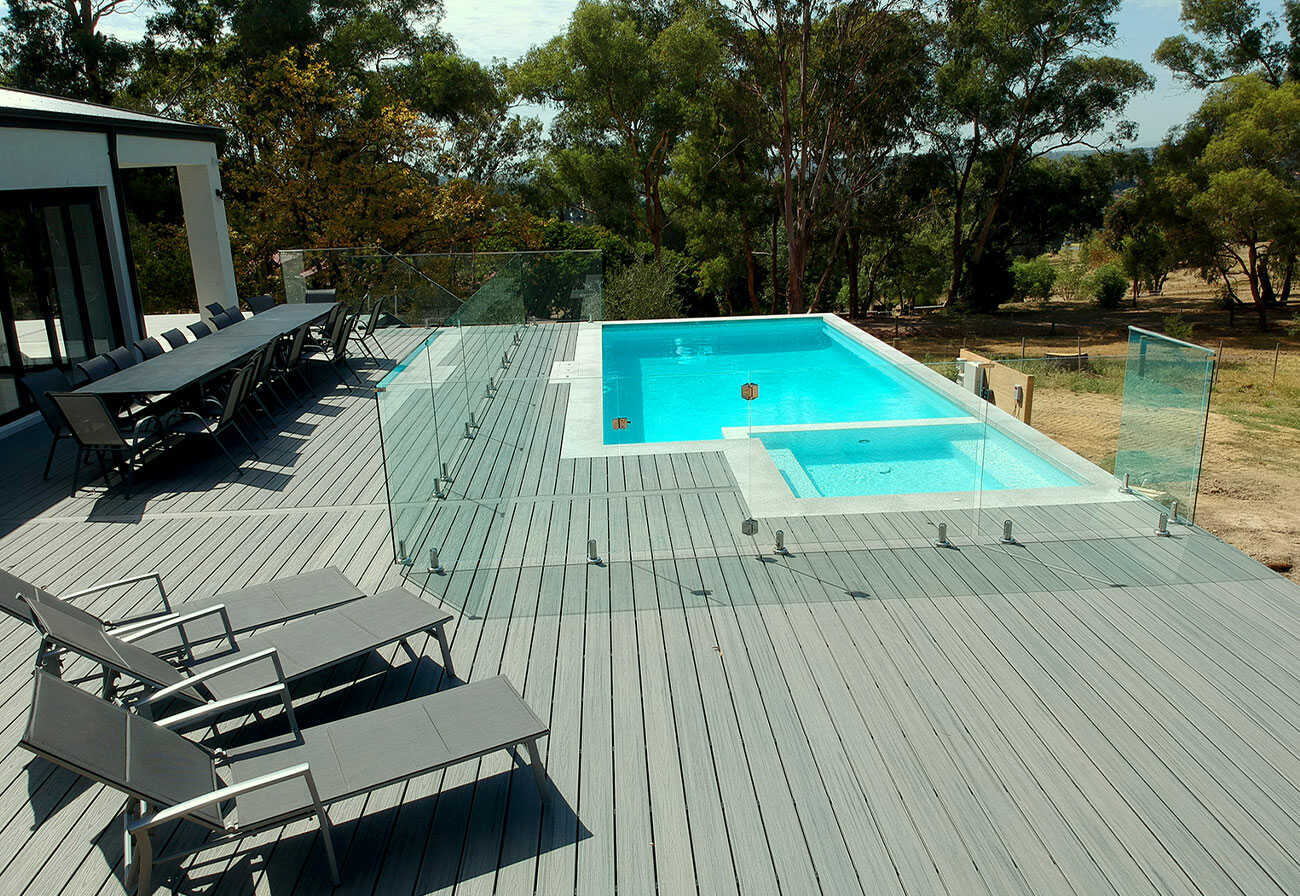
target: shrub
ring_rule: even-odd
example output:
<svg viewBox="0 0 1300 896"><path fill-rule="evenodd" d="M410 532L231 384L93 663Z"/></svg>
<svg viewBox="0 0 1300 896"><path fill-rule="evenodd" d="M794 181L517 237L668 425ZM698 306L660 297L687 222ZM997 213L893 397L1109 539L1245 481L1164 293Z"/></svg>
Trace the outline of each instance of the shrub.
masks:
<svg viewBox="0 0 1300 896"><path fill-rule="evenodd" d="M1086 298L1088 282L1091 272L1086 262L1077 254L1063 255L1058 259L1055 268L1055 277L1053 286L1058 296L1066 301L1077 301Z"/></svg>
<svg viewBox="0 0 1300 896"><path fill-rule="evenodd" d="M1049 298L1056 278L1056 271L1045 254L1033 259L1016 259L1012 265L1012 272L1015 298L1019 301L1034 299L1045 301Z"/></svg>
<svg viewBox="0 0 1300 896"><path fill-rule="evenodd" d="M1167 335L1176 339L1188 341L1192 338L1195 325L1178 314L1164 316L1162 322L1163 332Z"/></svg>
<svg viewBox="0 0 1300 896"><path fill-rule="evenodd" d="M1280 326L1292 337L1300 337L1300 313L1298 313L1289 320L1279 321Z"/></svg>
<svg viewBox="0 0 1300 896"><path fill-rule="evenodd" d="M1114 264L1107 264L1096 270L1092 275L1091 292L1098 305L1105 309L1113 309L1119 307L1128 290L1128 282L1123 273Z"/></svg>
<svg viewBox="0 0 1300 896"><path fill-rule="evenodd" d="M686 272L686 262L672 253L665 251L658 262L652 259L633 262L617 270L608 281L605 296L605 318L612 320L642 320L680 317L684 315L684 305L679 286Z"/></svg>

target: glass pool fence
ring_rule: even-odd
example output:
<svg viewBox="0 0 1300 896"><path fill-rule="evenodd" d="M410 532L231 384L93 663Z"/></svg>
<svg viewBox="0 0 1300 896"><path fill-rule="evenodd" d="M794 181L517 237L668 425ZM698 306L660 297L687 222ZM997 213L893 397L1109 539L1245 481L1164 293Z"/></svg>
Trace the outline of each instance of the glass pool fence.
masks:
<svg viewBox="0 0 1300 896"><path fill-rule="evenodd" d="M928 373L976 393L949 416L917 416L882 400L881 419L863 420L860 406L843 419L802 420L802 409L814 404L787 370L739 369L707 374L601 375L572 357L580 321L541 322L524 311L521 266L504 265L390 371L376 391L395 557L412 585L474 615L522 576L595 564L676 563L685 558L749 556L839 546L846 550L914 548L943 541L1006 550L1004 520L1018 518L1012 538L1094 539L1102 509L1080 509L1069 500L1072 488L1121 500L1125 471L1133 494L1154 503L1135 528L1154 535L1159 509L1186 523L1195 511L1195 469L1187 466L1193 447L1199 463L1209 378L1204 351L1170 347L1154 334L1136 334L1130 358L1097 358L1066 371L1054 358L1003 361L1050 384L1027 432L993 410L987 384L973 386L958 361L927 362ZM831 502L847 498L887 501L893 525L909 525L906 534L873 527L871 514L842 510L800 520L804 499ZM656 420L699 418L696 443L662 443ZM1068 418L1092 430L1084 443L1058 432ZM1060 441L1116 478L1053 450L1049 440ZM1094 392L1072 390L1087 376ZM1101 405L1113 408L1114 420L1102 420Z"/></svg>

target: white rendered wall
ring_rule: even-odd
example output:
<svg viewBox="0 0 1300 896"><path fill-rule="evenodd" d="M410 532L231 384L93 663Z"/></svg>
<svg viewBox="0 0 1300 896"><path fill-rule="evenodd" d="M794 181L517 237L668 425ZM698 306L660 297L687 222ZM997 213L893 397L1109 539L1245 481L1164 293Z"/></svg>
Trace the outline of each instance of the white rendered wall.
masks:
<svg viewBox="0 0 1300 896"><path fill-rule="evenodd" d="M47 189L90 187L98 190L120 315L128 341L140 336L140 327L133 301L128 268L125 260L118 208L112 178L106 134L101 133L0 127L0 158L5 162L0 168L0 190Z"/></svg>
<svg viewBox="0 0 1300 896"><path fill-rule="evenodd" d="M237 290L230 249L228 228L223 200L218 194L221 189L220 173L215 146L211 143L190 140L121 135L118 142L118 159L120 167L176 167L199 309L213 302L230 308L237 304Z"/></svg>

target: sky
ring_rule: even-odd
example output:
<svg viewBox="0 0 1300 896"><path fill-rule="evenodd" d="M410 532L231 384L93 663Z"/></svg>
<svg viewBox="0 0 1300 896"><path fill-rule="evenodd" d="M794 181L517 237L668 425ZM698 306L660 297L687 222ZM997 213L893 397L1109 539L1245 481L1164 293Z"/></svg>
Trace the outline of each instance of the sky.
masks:
<svg viewBox="0 0 1300 896"><path fill-rule="evenodd" d="M1153 146L1159 143L1170 129L1184 121L1200 105L1201 93L1176 83L1169 73L1150 59L1161 39L1180 32L1179 0L1124 0L1117 15L1118 40L1107 52L1113 55L1133 59L1144 65L1157 79L1157 88L1134 99L1124 116L1138 125L1134 146ZM442 28L453 36L464 54L486 63L498 57L514 62L533 45L542 43L563 30L577 0L444 0L445 12ZM146 12L143 4L136 13L116 16L108 22L108 30L130 40L140 36ZM1261 0L1261 8L1279 14L1281 0Z"/></svg>

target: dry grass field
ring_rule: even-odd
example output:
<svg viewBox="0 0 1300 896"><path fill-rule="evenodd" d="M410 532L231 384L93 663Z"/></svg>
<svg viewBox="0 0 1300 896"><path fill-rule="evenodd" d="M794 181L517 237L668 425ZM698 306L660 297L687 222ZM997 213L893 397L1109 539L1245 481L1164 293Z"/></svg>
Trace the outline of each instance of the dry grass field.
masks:
<svg viewBox="0 0 1300 896"><path fill-rule="evenodd" d="M1240 309L1232 326L1227 312L1213 302L1211 289L1188 271L1171 276L1162 296L1140 296L1137 305L1103 313L1093 304L1053 301L1042 304L1004 306L999 315L945 315L859 321L864 328L922 361L953 360L963 345L997 360L1039 359L1047 352L1072 352L1080 348L1089 355L1088 369L1037 375L1032 424L1074 450L1108 469L1113 467L1118 432L1128 325L1166 332L1171 314L1192 327L1188 340L1222 351L1211 403L1196 522L1296 580L1300 580L1300 420L1300 340L1278 325L1261 334L1254 313Z"/></svg>

